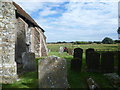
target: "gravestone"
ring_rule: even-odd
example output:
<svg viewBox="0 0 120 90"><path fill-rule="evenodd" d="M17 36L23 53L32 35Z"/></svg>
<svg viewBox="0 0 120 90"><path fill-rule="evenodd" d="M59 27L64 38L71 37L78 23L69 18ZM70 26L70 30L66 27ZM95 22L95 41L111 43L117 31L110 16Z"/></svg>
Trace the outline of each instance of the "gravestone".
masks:
<svg viewBox="0 0 120 90"><path fill-rule="evenodd" d="M48 48L48 53L51 52L50 48L49 50Z"/></svg>
<svg viewBox="0 0 120 90"><path fill-rule="evenodd" d="M101 59L101 71L104 73L110 73L114 72L114 53L110 52L104 52L103 54L102 52Z"/></svg>
<svg viewBox="0 0 120 90"><path fill-rule="evenodd" d="M74 50L74 54L73 58L80 58L82 60L83 49L79 48L75 48Z"/></svg>
<svg viewBox="0 0 120 90"><path fill-rule="evenodd" d="M44 59L39 60L38 70L39 74L39 88L67 88L69 87L67 79L67 65L66 67L67 63L66 60L56 56L50 56Z"/></svg>
<svg viewBox="0 0 120 90"><path fill-rule="evenodd" d="M62 47L59 48L59 53L62 54L64 50L64 48Z"/></svg>
<svg viewBox="0 0 120 90"><path fill-rule="evenodd" d="M81 71L82 64L82 60L79 58L73 58L71 61L71 70L77 71Z"/></svg>
<svg viewBox="0 0 120 90"><path fill-rule="evenodd" d="M35 71L36 69L36 63L35 58L35 54L30 52L24 52L22 55L22 59L23 69L26 71Z"/></svg>
<svg viewBox="0 0 120 90"><path fill-rule="evenodd" d="M89 53L94 52L94 49L93 48L90 48L86 49L86 65L88 61L88 58L90 58L89 55Z"/></svg>
<svg viewBox="0 0 120 90"><path fill-rule="evenodd" d="M89 55L88 58L89 56L87 64L87 68L89 72L99 72L100 60L100 54L96 52L92 52L87 55Z"/></svg>
<svg viewBox="0 0 120 90"><path fill-rule="evenodd" d="M69 48L68 49L68 53L69 55L73 55L73 50Z"/></svg>

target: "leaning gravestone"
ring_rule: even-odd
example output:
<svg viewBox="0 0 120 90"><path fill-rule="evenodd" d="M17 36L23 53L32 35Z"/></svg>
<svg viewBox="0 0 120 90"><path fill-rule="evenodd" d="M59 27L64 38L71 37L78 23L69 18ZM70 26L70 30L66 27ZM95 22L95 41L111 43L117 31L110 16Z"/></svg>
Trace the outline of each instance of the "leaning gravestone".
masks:
<svg viewBox="0 0 120 90"><path fill-rule="evenodd" d="M75 71L81 71L82 64L82 60L79 58L73 58L71 61L71 69Z"/></svg>
<svg viewBox="0 0 120 90"><path fill-rule="evenodd" d="M98 72L99 71L100 61L100 54L96 52L92 52L87 55L89 55L88 58L89 56L87 64L87 68L89 72Z"/></svg>
<svg viewBox="0 0 120 90"><path fill-rule="evenodd" d="M22 55L22 59L23 69L26 71L35 71L36 69L36 63L35 58L35 54L30 52L24 52Z"/></svg>
<svg viewBox="0 0 120 90"><path fill-rule="evenodd" d="M74 57L72 58L80 58L82 60L83 49L79 48L75 48L74 51Z"/></svg>
<svg viewBox="0 0 120 90"><path fill-rule="evenodd" d="M67 63L66 60L56 56L50 56L44 59L39 60L38 71L39 69L38 73L39 71L39 88L67 88L69 87L67 79L67 65L66 67Z"/></svg>
<svg viewBox="0 0 120 90"><path fill-rule="evenodd" d="M103 54L102 52L101 59L101 71L105 73L110 73L114 72L114 53L110 52L104 52Z"/></svg>
<svg viewBox="0 0 120 90"><path fill-rule="evenodd" d="M93 48L89 48L87 49L86 50L86 63L87 65L88 60L90 57L89 58L89 53L94 52L94 49Z"/></svg>

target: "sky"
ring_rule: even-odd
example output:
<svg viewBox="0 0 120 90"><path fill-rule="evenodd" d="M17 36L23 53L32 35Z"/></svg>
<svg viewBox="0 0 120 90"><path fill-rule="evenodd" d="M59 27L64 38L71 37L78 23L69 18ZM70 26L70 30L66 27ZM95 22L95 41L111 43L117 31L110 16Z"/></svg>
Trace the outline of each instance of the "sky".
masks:
<svg viewBox="0 0 120 90"><path fill-rule="evenodd" d="M54 1L48 0L49 1L45 0L44 1L38 0L14 0L16 2L35 20L40 26L41 27L45 30L45 34L47 38L47 42L52 42L65 41L69 42L74 41L100 41L104 39L105 37L109 37L115 40L116 39L118 39L117 28L118 30L118 2L115 0L114 1L114 2L111 0L107 1L91 0L79 0L74 1L70 0L52 0Z"/></svg>

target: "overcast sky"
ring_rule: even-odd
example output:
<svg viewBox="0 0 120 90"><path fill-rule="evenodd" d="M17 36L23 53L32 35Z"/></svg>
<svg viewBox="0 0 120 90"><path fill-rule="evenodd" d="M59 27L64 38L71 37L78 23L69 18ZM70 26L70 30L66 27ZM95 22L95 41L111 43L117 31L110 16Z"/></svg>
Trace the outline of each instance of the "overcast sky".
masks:
<svg viewBox="0 0 120 90"><path fill-rule="evenodd" d="M67 1L69 0L58 2L57 2L54 0L51 3L50 0L47 2L43 2L39 0L29 0L29 2L20 0L13 0L15 1L29 14L33 17L36 22L45 30L45 34L47 38L47 42L67 41L100 41L105 37L109 37L113 39L118 39L117 31L118 25L118 3L116 2L97 2L100 0L94 0L87 2L80 0L83 2L72 2L71 0Z"/></svg>

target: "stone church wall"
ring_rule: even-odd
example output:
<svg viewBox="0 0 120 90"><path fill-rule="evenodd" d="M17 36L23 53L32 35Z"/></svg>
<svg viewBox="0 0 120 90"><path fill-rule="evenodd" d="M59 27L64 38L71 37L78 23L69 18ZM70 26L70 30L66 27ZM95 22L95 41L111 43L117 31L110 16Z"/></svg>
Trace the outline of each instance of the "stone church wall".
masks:
<svg viewBox="0 0 120 90"><path fill-rule="evenodd" d="M11 83L15 81L16 81L18 72L21 72L21 68L23 68L24 63L22 59L23 53L35 53L36 58L37 57L46 56L47 54L46 39L44 35L44 33L39 27L39 26L37 27L31 22L20 16L16 12L17 8L15 8L14 4L13 6L13 2L1 2L0 0L0 83Z"/></svg>
<svg viewBox="0 0 120 90"><path fill-rule="evenodd" d="M0 74L0 78L2 78L2 81L0 83L10 83L14 82L17 78L17 69L15 59L15 39L16 23L15 12L15 8L11 2L0 2L0 69L2 74Z"/></svg>
<svg viewBox="0 0 120 90"><path fill-rule="evenodd" d="M26 44L26 32L28 28L28 24L21 18L19 17L17 20L17 24L16 37L16 42L15 47L16 45L15 52L15 57L16 55L15 59L17 63L22 64L22 55L25 51L26 52L27 45Z"/></svg>

